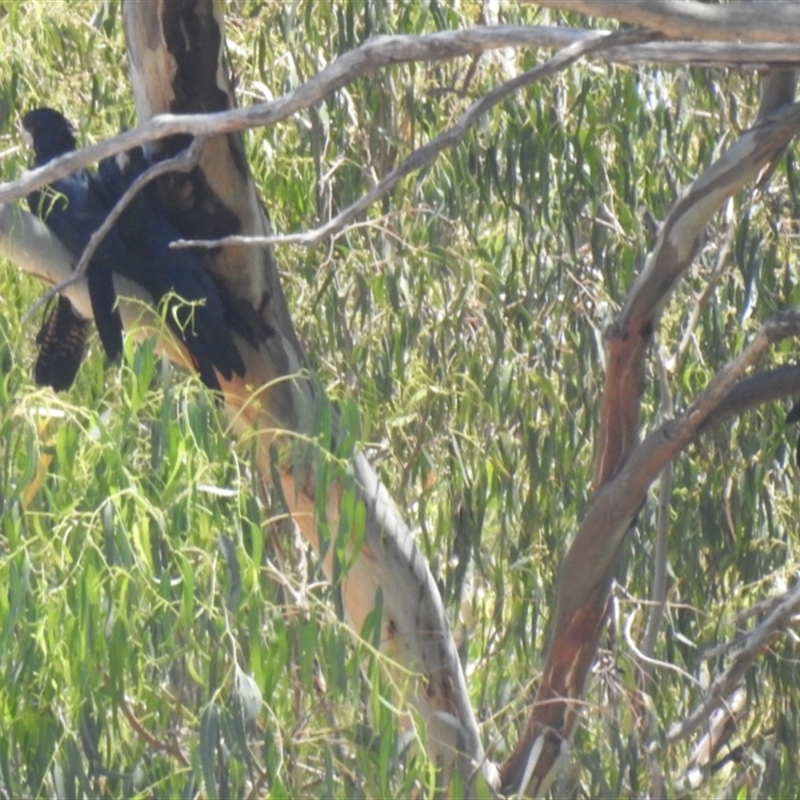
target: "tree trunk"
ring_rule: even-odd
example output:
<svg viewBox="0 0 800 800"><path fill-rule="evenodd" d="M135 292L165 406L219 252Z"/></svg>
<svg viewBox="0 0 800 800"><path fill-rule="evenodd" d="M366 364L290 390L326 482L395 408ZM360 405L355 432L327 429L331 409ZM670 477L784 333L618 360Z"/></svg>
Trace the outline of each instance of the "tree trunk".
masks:
<svg viewBox="0 0 800 800"><path fill-rule="evenodd" d="M331 473L316 448L303 445L310 438L320 440L319 447L336 455L348 432L339 430L339 420L307 370L307 359L297 339L284 298L275 262L270 248L232 245L205 252L206 264L258 338L257 348L238 340L247 368L246 376L222 383L227 411L241 437L257 437L256 464L265 483L277 476L294 522L322 558L323 569L330 580L339 575L332 546L319 531L321 521L330 532L340 530L340 507L352 491L363 511L363 532L356 525L347 531L346 557L349 566L339 582L347 621L358 636L376 608L381 612L379 641L395 685L400 686L425 725L428 751L447 783L455 770L468 782L483 762L483 751L448 619L431 573L386 490L362 453L351 449L348 468ZM235 104L225 59L222 3L206 0L127 2L123 10L132 85L141 123L158 114L211 112L229 109ZM186 176L175 174L162 180L159 189L186 238L215 238L235 234L268 236L271 227L249 171L240 133L212 138L204 146L197 168ZM187 144L180 136L156 143L158 155L172 155ZM331 431L320 430L320 420L329 414Z"/></svg>

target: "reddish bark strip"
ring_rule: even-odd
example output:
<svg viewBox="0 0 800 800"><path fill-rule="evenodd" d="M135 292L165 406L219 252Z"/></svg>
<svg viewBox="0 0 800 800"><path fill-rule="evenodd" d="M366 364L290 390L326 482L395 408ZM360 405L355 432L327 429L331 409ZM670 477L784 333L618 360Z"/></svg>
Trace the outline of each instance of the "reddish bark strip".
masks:
<svg viewBox="0 0 800 800"><path fill-rule="evenodd" d="M605 343L607 366L596 459L593 480L595 490L601 488L618 470L638 441L639 413L639 401L644 381L644 358L649 341L641 336L632 336L626 331L623 335L608 338Z"/></svg>

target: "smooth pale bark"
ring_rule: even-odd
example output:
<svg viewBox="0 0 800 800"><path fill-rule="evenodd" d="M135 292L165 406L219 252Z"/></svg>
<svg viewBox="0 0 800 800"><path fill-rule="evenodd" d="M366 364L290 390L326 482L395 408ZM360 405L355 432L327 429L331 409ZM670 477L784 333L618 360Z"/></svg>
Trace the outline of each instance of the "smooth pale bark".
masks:
<svg viewBox="0 0 800 800"><path fill-rule="evenodd" d="M724 3L708 3L697 0L538 0L538 5L578 12L595 17L612 18L624 23L652 28L671 38L700 39L714 41L728 41L769 42L789 44L800 44L800 4L786 0L759 5L746 0L734 0Z"/></svg>

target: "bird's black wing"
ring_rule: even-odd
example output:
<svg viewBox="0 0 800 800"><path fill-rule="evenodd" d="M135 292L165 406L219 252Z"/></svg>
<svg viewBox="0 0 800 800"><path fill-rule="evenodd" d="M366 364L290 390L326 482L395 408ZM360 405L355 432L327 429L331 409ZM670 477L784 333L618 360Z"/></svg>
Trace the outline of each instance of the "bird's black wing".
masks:
<svg viewBox="0 0 800 800"><path fill-rule="evenodd" d="M81 171L65 178L55 181L44 191L34 193L28 197L29 206L34 213L40 213L45 223L73 256L77 259L82 255L92 235L103 223L108 213L108 209L90 188L89 176L86 171ZM93 313L103 346L109 358L115 361L122 353L122 324L116 305L116 295L113 284L113 271L121 271L117 266L126 260L126 252L113 228L100 245L88 266L87 279Z"/></svg>
<svg viewBox="0 0 800 800"><path fill-rule="evenodd" d="M150 292L157 302L166 302L166 318L171 327L184 343L203 381L212 389L220 389L216 372L228 380L245 372L244 362L233 340L232 329L236 328L237 316L228 314L221 291L195 255L188 250L171 250L169 245L181 236L170 223L155 185L151 184L136 197L98 246L88 266L87 276L93 311L103 345L109 357L116 358L122 350L122 330L113 283L113 273L118 273L134 281ZM28 202L76 258L82 255L91 237L132 182L148 165L140 147L126 155L127 164L122 167L117 159L108 159L100 163L96 179L84 169L54 182L45 190L31 194ZM38 166L76 148L74 130L68 120L55 110L42 107L23 116L22 125L32 141ZM244 334L252 340L249 329Z"/></svg>
<svg viewBox="0 0 800 800"><path fill-rule="evenodd" d="M104 221L108 212L101 198L91 191L89 172L82 170L57 181L27 197L32 212L40 214L48 226L76 259L80 258L93 233ZM111 359L116 359L122 351L122 324L116 306L116 297L113 285L113 261L120 258L119 249L112 235L101 245L88 267L87 278L94 316L105 351ZM74 126L59 112L50 108L37 108L25 114L22 119L22 127L35 153L34 166L40 166L76 148Z"/></svg>
<svg viewBox="0 0 800 800"><path fill-rule="evenodd" d="M56 302L49 311L36 338L39 353L34 370L34 379L39 386L50 386L56 391L67 391L73 384L82 359L89 326L89 321L82 318L74 309L71 302L64 295L59 295Z"/></svg>

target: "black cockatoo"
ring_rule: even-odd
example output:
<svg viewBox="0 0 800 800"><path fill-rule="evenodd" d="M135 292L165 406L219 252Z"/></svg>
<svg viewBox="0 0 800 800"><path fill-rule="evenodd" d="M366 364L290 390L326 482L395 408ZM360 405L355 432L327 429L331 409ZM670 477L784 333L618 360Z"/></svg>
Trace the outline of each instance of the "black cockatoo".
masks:
<svg viewBox="0 0 800 800"><path fill-rule="evenodd" d="M73 307L69 299L59 294L55 303L48 313L36 338L39 354L34 370L34 379L38 385L51 387L56 391L67 391L73 384L82 360L90 322L82 318Z"/></svg>
<svg viewBox="0 0 800 800"><path fill-rule="evenodd" d="M218 287L191 251L170 249L169 244L181 236L170 224L156 187L151 183L128 207L101 243L90 263L87 274L91 303L103 346L110 358L117 358L122 348L121 327L111 275L116 272L145 287L157 303L166 298L168 324L183 343L205 384L215 390L220 388L214 368L228 380L235 374L244 375L245 365L234 343L223 302ZM97 230L126 189L147 165L140 148L128 154L101 162L97 177L84 170L52 183L47 191L36 192L28 198L30 205L76 258L80 257L93 232ZM68 388L73 382L82 355L85 326L79 330L80 319L67 299L60 299L36 337L41 349L35 372L36 381L59 389ZM44 107L27 113L21 121L35 151L36 167L76 147L72 125L58 112ZM68 361L58 362L67 353Z"/></svg>

